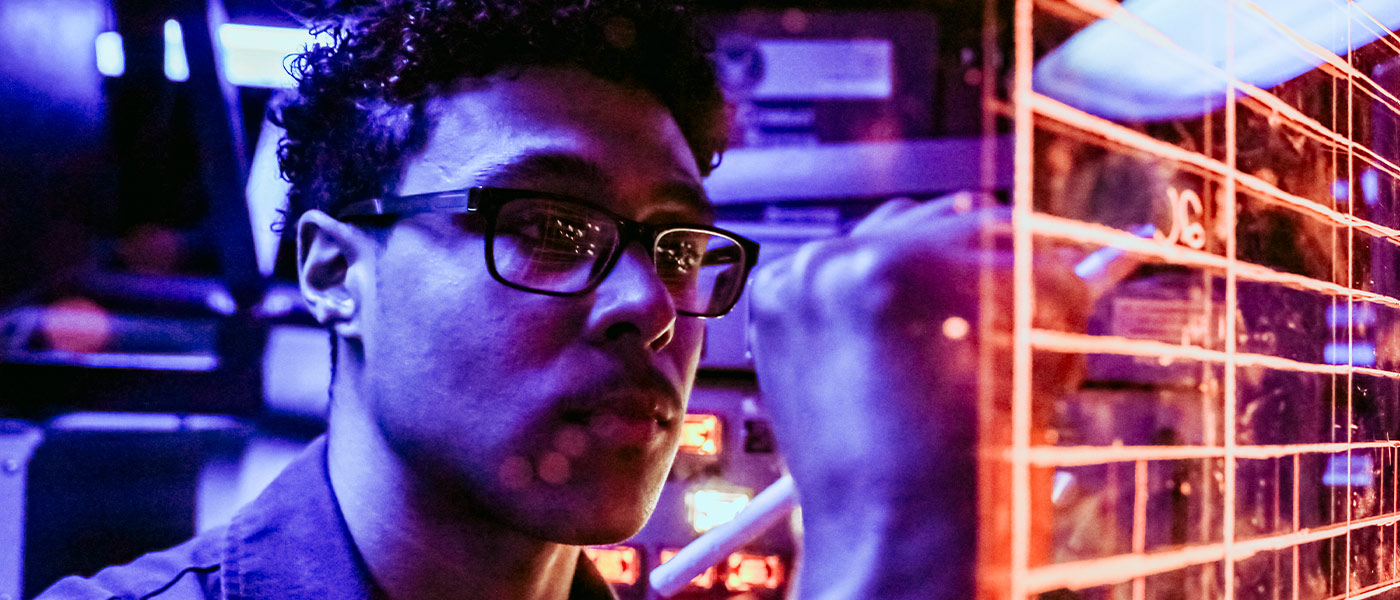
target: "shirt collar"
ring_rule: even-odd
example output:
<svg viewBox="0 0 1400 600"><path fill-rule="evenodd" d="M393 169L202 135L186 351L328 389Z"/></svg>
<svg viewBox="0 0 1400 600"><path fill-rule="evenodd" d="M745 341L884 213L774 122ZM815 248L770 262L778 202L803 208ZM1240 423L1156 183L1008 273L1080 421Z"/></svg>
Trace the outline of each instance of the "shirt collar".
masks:
<svg viewBox="0 0 1400 600"><path fill-rule="evenodd" d="M253 502L239 511L230 524L223 567L226 596L231 600L342 598L348 600L366 600L380 598L356 549L332 493L326 467L326 444L323 436L313 441Z"/></svg>
<svg viewBox="0 0 1400 600"><path fill-rule="evenodd" d="M230 524L222 570L226 597L230 600L306 600L332 598L348 600L382 600L387 597L375 586L352 539L331 489L327 467L325 435L312 442L268 487L258 498L239 511ZM570 594L571 600L616 600L615 594L590 561L581 552Z"/></svg>

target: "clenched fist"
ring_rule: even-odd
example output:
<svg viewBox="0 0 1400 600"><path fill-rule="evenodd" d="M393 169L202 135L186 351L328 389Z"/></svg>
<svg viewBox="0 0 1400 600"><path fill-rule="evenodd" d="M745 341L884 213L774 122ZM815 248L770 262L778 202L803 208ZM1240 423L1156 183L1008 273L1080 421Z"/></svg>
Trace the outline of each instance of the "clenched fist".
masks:
<svg viewBox="0 0 1400 600"><path fill-rule="evenodd" d="M771 414L778 443L800 495L804 526L804 565L799 585L804 598L967 598L973 596L978 514L977 481L979 418L1010 421L1012 270L1009 213L1005 208L968 209L976 199L964 194L922 204L900 199L884 204L843 237L815 242L761 268L752 284L750 337L763 400ZM1035 264L1036 327L1080 332L1090 310L1088 289L1056 251ZM1073 356L1036 356L1036 378L1042 396L1073 387L1079 372ZM992 401L979 411L979 384Z"/></svg>

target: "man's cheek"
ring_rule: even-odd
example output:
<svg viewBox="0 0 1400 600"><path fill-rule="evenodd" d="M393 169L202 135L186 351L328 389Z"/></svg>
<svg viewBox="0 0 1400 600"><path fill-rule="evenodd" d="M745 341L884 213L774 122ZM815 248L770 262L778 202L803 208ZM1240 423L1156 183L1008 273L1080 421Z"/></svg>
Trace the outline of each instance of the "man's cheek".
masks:
<svg viewBox="0 0 1400 600"><path fill-rule="evenodd" d="M582 336L588 313L587 305L573 298L548 296L511 289L493 281L486 300L490 305L477 320L478 330L473 332L476 337L489 336L493 345L518 351L523 347L530 347L545 353L577 342Z"/></svg>
<svg viewBox="0 0 1400 600"><path fill-rule="evenodd" d="M673 366L678 374L687 377L687 383L693 378L703 352L706 333L705 323L702 319L687 317L681 317L677 322L673 339L667 350L674 358Z"/></svg>

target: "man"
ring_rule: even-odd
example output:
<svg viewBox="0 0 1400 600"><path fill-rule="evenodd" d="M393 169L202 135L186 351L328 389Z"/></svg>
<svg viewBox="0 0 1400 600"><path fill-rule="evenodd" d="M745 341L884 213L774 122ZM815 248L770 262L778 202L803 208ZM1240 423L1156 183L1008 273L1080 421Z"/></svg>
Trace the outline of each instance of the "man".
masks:
<svg viewBox="0 0 1400 600"><path fill-rule="evenodd" d="M289 222L296 223L300 287L312 314L332 331L334 364L329 431L225 528L87 579L69 578L52 587L43 598L607 598L610 593L579 547L621 541L640 529L653 509L677 448L679 426L697 369L705 317L730 309L758 255L756 244L715 228L701 184L723 148L724 106L705 49L685 8L619 0L546 2L398 2L337 9L334 46L311 49L298 59L301 95L278 113L287 133L281 168L292 184ZM803 496L805 532L802 594L825 598L926 598L967 596L970 590L975 505L971 486L977 336L943 336L936 324L948 318L976 322L976 285L943 286L947 280L977 281L979 217L944 203L886 205L847 238L809 247L757 277L753 302L759 375L784 454ZM927 402L954 397L934 421Z"/></svg>

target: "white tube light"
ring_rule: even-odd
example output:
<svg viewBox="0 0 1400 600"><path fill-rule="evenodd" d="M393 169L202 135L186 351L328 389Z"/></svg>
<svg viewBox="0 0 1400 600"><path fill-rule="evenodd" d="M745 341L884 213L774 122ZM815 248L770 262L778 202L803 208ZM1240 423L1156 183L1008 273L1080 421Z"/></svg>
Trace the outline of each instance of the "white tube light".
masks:
<svg viewBox="0 0 1400 600"><path fill-rule="evenodd" d="M231 23L220 26L218 33L225 79L231 84L248 87L277 88L290 88L295 86L295 81L288 73L285 65L288 56L300 53L319 40L303 29L248 25Z"/></svg>
<svg viewBox="0 0 1400 600"><path fill-rule="evenodd" d="M304 29L246 25L229 23L219 27L218 34L224 78L231 84L248 87L277 88L292 88L296 83L287 72L284 63L290 55L298 54L319 40ZM187 81L190 73L181 26L177 20L169 19L164 24L164 72L168 80L179 82ZM122 36L113 30L96 35L95 48L97 67L100 73L108 77L121 77L125 70L125 58Z"/></svg>
<svg viewBox="0 0 1400 600"><path fill-rule="evenodd" d="M95 39L96 65L101 74L108 77L121 77L124 73L125 61L122 37L117 31L107 31L98 34Z"/></svg>
<svg viewBox="0 0 1400 600"><path fill-rule="evenodd" d="M184 43L182 30L178 22L174 19L170 19L164 22L164 72L168 80L176 82L183 82L188 80L190 73Z"/></svg>
<svg viewBox="0 0 1400 600"><path fill-rule="evenodd" d="M222 54L223 75L229 83L245 87L290 88L295 86L295 82L284 66L289 56L303 52L306 47L327 40L314 37L305 29L247 25L229 23L218 28L219 50ZM182 28L177 20L168 18L163 27L164 50L163 59L164 72L168 80L179 82L188 81L190 69L186 53ZM97 67L102 76L119 77L125 73L125 60L123 38L117 31L98 33L94 41Z"/></svg>

